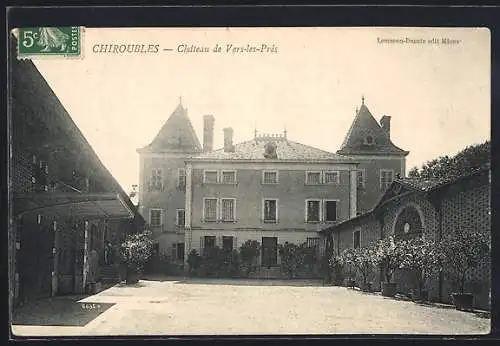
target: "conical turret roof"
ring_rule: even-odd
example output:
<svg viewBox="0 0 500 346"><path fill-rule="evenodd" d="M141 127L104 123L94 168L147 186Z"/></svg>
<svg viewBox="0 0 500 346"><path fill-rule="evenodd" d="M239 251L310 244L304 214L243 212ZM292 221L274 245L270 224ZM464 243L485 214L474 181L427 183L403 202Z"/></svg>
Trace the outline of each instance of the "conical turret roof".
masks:
<svg viewBox="0 0 500 346"><path fill-rule="evenodd" d="M188 152L195 153L201 151L201 145L187 114L187 110L183 107L181 101L179 104L167 120L153 140L150 144L138 150L140 152Z"/></svg>
<svg viewBox="0 0 500 346"><path fill-rule="evenodd" d="M362 104L357 112L352 124L337 154L344 155L367 155L386 154L407 156L409 152L402 149L393 144L389 136L383 128L379 124L373 116L368 108L365 104L363 99Z"/></svg>

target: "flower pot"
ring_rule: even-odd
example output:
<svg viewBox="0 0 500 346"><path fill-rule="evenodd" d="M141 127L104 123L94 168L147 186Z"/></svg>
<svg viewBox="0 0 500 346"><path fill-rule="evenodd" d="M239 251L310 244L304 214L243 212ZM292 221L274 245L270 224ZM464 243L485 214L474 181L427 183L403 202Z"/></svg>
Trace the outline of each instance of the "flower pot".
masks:
<svg viewBox="0 0 500 346"><path fill-rule="evenodd" d="M360 286L361 291L366 292L371 292L372 290L371 283L367 282L369 283L361 283Z"/></svg>
<svg viewBox="0 0 500 346"><path fill-rule="evenodd" d="M126 278L126 284L133 284L138 283L139 279L139 273L137 269L135 268L128 268Z"/></svg>
<svg viewBox="0 0 500 346"><path fill-rule="evenodd" d="M413 301L428 301L429 299L429 292L426 290L418 291L420 290L412 290L411 293L411 297Z"/></svg>
<svg viewBox="0 0 500 346"><path fill-rule="evenodd" d="M453 303L458 310L472 310L473 302L473 294L469 293L452 293L452 299Z"/></svg>
<svg viewBox="0 0 500 346"><path fill-rule="evenodd" d="M389 297L395 297L396 293L396 283L383 283L382 286L382 296Z"/></svg>
<svg viewBox="0 0 500 346"><path fill-rule="evenodd" d="M354 280L348 280L350 279L346 280L346 285L347 287L351 287L354 288L356 284Z"/></svg>

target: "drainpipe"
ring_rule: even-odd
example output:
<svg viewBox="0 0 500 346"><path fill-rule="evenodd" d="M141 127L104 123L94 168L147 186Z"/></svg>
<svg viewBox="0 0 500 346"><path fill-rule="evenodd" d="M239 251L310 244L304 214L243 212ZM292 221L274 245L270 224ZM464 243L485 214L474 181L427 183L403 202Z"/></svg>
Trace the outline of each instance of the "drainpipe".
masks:
<svg viewBox="0 0 500 346"><path fill-rule="evenodd" d="M187 267L188 256L192 248L192 186L192 164L188 163L186 166L186 177L185 200L185 213L184 238L185 236L184 245L185 243L184 260L185 266Z"/></svg>

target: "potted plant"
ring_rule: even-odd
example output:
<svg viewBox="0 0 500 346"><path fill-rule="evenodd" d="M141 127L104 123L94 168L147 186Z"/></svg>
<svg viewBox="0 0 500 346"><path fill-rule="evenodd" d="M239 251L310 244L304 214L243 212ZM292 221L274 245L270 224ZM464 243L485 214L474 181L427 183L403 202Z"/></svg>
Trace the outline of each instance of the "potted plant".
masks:
<svg viewBox="0 0 500 346"><path fill-rule="evenodd" d="M357 271L361 275L362 281L360 284L360 289L365 292L371 292L371 283L367 281L369 277L373 271L373 257L372 252L373 250L369 247L365 247L363 248L359 248L354 250L353 263Z"/></svg>
<svg viewBox="0 0 500 346"><path fill-rule="evenodd" d="M138 283L140 274L143 269L145 264L151 256L153 251L153 242L150 231L144 231L142 232L128 235L123 243L122 243L120 251L122 262L124 263L126 271L126 283L130 284Z"/></svg>
<svg viewBox="0 0 500 346"><path fill-rule="evenodd" d="M342 256L336 255L332 255L329 260L328 265L329 272L332 277L334 285L338 286L342 285L344 279L343 275L344 263Z"/></svg>
<svg viewBox="0 0 500 346"><path fill-rule="evenodd" d="M202 266L205 267L207 276L211 277L215 277L219 278L223 270L225 257L223 251L217 246L211 248L205 248L204 252L204 256L202 258Z"/></svg>
<svg viewBox="0 0 500 346"><path fill-rule="evenodd" d="M473 293L465 291L469 278L470 271L475 269L483 262L488 260L491 246L489 234L482 232L461 230L453 233L444 238L440 243L440 258L445 274L455 285L459 292L452 292L452 301L456 308L460 310L471 310L473 306Z"/></svg>
<svg viewBox="0 0 500 346"><path fill-rule="evenodd" d="M377 265L383 272L385 280L382 284L382 296L393 297L396 295L396 283L392 282L394 272L401 267L402 262L404 258L404 254L402 250L401 243L394 240L392 235L388 237L380 240L375 245L372 253L373 259L373 263Z"/></svg>
<svg viewBox="0 0 500 346"><path fill-rule="evenodd" d="M245 269L245 273L248 278L251 272L255 270L255 263L260 253L261 246L259 242L255 240L248 240L240 246L240 256L242 265Z"/></svg>
<svg viewBox="0 0 500 346"><path fill-rule="evenodd" d="M346 286L354 288L355 284L355 272L353 271L354 267L355 250L351 248L347 248L342 252L341 256L341 260L344 265L345 274L346 278Z"/></svg>
<svg viewBox="0 0 500 346"><path fill-rule="evenodd" d="M417 285L417 294L413 294L412 297L415 300L427 301L429 294L428 288L426 284L433 274L437 272L439 268L439 264L436 244L433 240L422 237L418 237L400 242L404 257L402 263L401 268L410 270L414 273Z"/></svg>
<svg viewBox="0 0 500 346"><path fill-rule="evenodd" d="M191 276L196 275L197 271L201 264L202 260L201 256L198 253L194 248L188 255L187 261L188 265L188 274Z"/></svg>

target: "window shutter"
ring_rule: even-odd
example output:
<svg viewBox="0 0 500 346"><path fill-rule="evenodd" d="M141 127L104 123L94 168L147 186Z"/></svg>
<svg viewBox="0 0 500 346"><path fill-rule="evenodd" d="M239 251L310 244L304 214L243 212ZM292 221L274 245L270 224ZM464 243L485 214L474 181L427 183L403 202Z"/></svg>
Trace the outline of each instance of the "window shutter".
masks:
<svg viewBox="0 0 500 346"><path fill-rule="evenodd" d="M237 244L237 237L235 236L233 236L233 251L238 249Z"/></svg>
<svg viewBox="0 0 500 346"><path fill-rule="evenodd" d="M201 255L205 246L204 242L204 238L202 235L200 238L200 255Z"/></svg>
<svg viewBox="0 0 500 346"><path fill-rule="evenodd" d="M171 259L172 261L176 261L177 259L177 245L176 243L172 243L171 255Z"/></svg>
<svg viewBox="0 0 500 346"><path fill-rule="evenodd" d="M166 232L166 210L162 209L161 212L161 216L160 220L161 224L161 228L163 232Z"/></svg>

